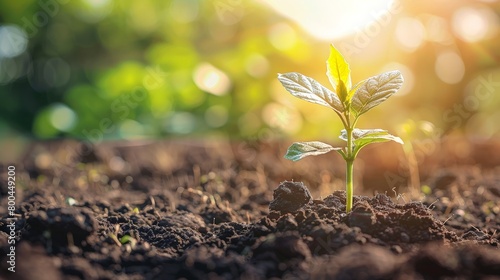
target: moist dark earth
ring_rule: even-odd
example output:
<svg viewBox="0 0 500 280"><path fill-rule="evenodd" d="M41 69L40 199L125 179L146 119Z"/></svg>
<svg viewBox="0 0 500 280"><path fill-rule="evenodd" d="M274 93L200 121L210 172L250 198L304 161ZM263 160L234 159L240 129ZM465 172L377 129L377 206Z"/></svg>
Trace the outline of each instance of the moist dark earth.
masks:
<svg viewBox="0 0 500 280"><path fill-rule="evenodd" d="M281 158L289 143L208 141L130 142L101 143L97 145L67 140L31 144L24 157L16 163L16 273L7 271L8 238L7 187L7 163L1 164L0 277L8 279L500 279L500 143L493 141L469 141L457 139L445 139L419 158L419 186L408 189L409 174L404 155L396 145L381 144L362 152L355 166L355 195L353 210L345 215L344 165L337 154L305 159L294 164Z"/></svg>

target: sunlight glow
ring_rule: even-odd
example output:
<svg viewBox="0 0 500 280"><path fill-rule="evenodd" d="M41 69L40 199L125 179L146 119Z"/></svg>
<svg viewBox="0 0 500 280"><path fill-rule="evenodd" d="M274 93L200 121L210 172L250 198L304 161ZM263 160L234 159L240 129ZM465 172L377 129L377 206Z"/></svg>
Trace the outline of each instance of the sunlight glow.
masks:
<svg viewBox="0 0 500 280"><path fill-rule="evenodd" d="M278 103L274 102L266 105L263 109L262 114L262 118L266 124L273 128L279 129L287 133L294 133L298 131L302 126L303 121L299 113L295 110Z"/></svg>
<svg viewBox="0 0 500 280"><path fill-rule="evenodd" d="M420 15L421 21L425 25L426 41L437 42L446 45L450 45L454 43L454 38L450 32L448 26L448 22L445 18L434 15L428 14Z"/></svg>
<svg viewBox="0 0 500 280"><path fill-rule="evenodd" d="M292 27L285 23L278 23L270 28L268 35L269 39L271 43L276 49L284 51L293 48L297 41L297 36L295 31Z"/></svg>
<svg viewBox="0 0 500 280"><path fill-rule="evenodd" d="M86 2L92 7L97 9L103 7L104 7L109 4L110 1L108 0L87 0L84 2Z"/></svg>
<svg viewBox="0 0 500 280"><path fill-rule="evenodd" d="M393 15L399 13L401 9L398 1L386 0L364 0L342 1L320 0L311 1L295 0L278 0L268 1L260 0L261 2L270 6L278 13L296 22L310 34L318 39L329 40L340 38L355 33L373 21L380 21L380 24L386 23Z"/></svg>

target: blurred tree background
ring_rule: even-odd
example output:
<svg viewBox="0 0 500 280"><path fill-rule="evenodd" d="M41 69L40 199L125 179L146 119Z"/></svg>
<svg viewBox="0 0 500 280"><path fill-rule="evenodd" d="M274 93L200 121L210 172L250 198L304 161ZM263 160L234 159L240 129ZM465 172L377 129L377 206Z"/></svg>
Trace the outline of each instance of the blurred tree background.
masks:
<svg viewBox="0 0 500 280"><path fill-rule="evenodd" d="M0 2L0 140L3 147L12 141L69 137L90 140L217 136L239 139L266 137L293 137L297 139L335 139L341 127L332 111L297 99L286 92L276 79L277 73L300 72L328 86L325 63L331 42L344 54L351 65L353 82L393 69L401 70L405 78L404 88L384 106L375 108L359 125L363 128L382 127L396 130L421 125L429 133L429 122L439 129L439 136L450 131L487 138L499 136L500 104L500 51L499 22L500 4L495 0L472 1L456 0L430 1L374 1L358 0L347 3L333 1L237 0L153 0L131 1L105 0L21 0Z"/></svg>

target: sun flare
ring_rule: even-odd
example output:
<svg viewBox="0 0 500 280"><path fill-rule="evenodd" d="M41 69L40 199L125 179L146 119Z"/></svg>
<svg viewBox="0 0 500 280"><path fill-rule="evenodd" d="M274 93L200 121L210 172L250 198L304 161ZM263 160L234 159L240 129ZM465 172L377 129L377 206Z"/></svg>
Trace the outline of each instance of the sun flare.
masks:
<svg viewBox="0 0 500 280"><path fill-rule="evenodd" d="M341 1L318 0L312 1L290 0L275 0L271 1L260 1L270 6L280 14L294 21L310 34L315 37L322 40L330 40L340 38L352 34L366 26L371 22L378 19L388 13L396 13L401 9L397 1L389 0L369 0Z"/></svg>

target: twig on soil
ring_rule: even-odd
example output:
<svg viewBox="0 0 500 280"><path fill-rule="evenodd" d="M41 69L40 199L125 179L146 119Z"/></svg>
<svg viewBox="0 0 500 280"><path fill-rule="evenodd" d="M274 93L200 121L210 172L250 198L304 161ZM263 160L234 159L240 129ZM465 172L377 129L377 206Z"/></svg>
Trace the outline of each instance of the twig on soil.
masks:
<svg viewBox="0 0 500 280"><path fill-rule="evenodd" d="M122 245L115 234L111 233L107 235L115 242L116 246L117 244L120 248Z"/></svg>
<svg viewBox="0 0 500 280"><path fill-rule="evenodd" d="M117 236L119 232L120 228L121 227L117 224L115 225L115 229L114 233L109 233L108 235L120 248L122 245L122 243L118 240Z"/></svg>
<svg viewBox="0 0 500 280"><path fill-rule="evenodd" d="M472 228L479 232L483 232L482 231L473 225L471 225Z"/></svg>
<svg viewBox="0 0 500 280"><path fill-rule="evenodd" d="M437 199L426 208L433 210L431 209L435 209L433 208L435 207L431 208L435 203L439 201L439 198Z"/></svg>
<svg viewBox="0 0 500 280"><path fill-rule="evenodd" d="M149 196L149 200L150 198L152 208L155 209L156 204L155 200L153 196Z"/></svg>
<svg viewBox="0 0 500 280"><path fill-rule="evenodd" d="M446 219L443 223L443 225L447 223L446 222L452 218L455 214L451 214L451 216Z"/></svg>
<svg viewBox="0 0 500 280"><path fill-rule="evenodd" d="M396 187L393 187L392 190L393 191L395 195L396 201L399 201L400 197L402 199L404 203L406 203L406 199L404 198L404 194L398 194L396 190Z"/></svg>
<svg viewBox="0 0 500 280"><path fill-rule="evenodd" d="M398 197L397 190L396 192L396 187L393 187L392 190L394 192L396 199Z"/></svg>

